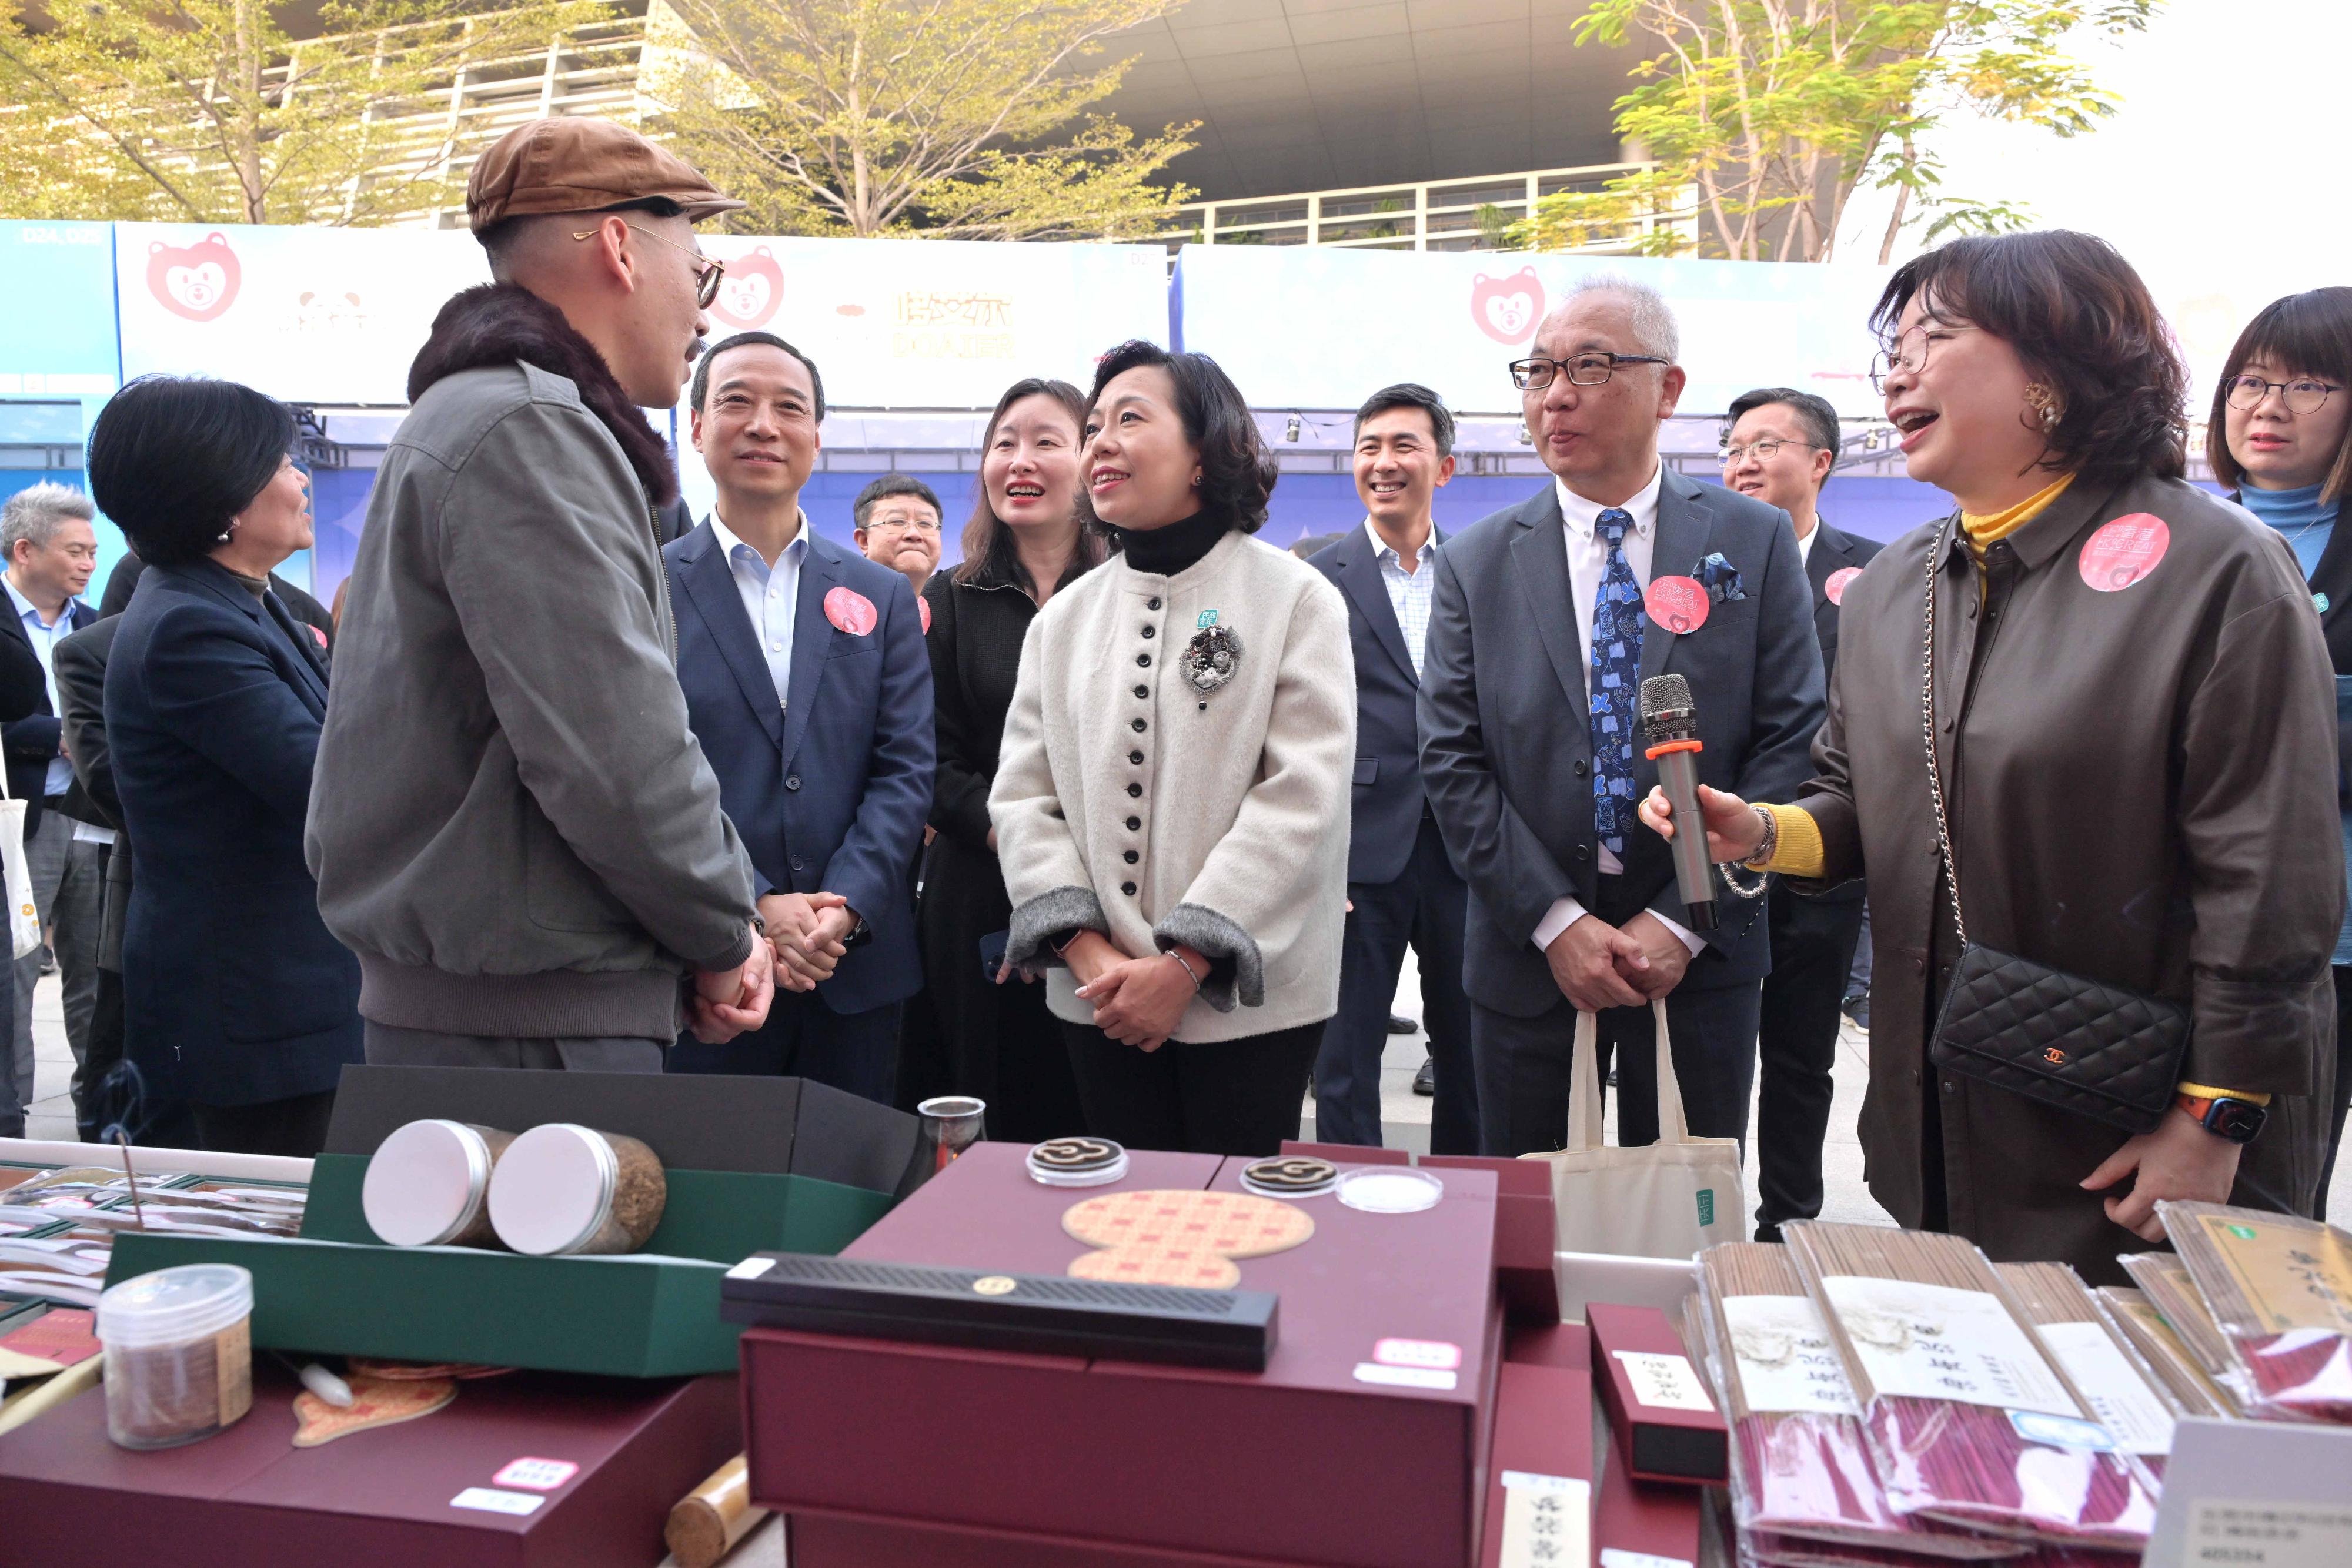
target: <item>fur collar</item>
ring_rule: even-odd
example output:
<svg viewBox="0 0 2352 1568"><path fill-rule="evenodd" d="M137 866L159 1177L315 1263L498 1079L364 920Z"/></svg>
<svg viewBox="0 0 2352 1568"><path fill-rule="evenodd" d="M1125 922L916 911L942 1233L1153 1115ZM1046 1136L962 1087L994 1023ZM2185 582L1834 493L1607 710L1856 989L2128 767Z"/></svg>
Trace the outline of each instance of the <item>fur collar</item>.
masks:
<svg viewBox="0 0 2352 1568"><path fill-rule="evenodd" d="M570 326L557 308L516 285L487 284L452 296L436 317L428 340L413 363L406 391L412 405L439 380L472 369L525 362L573 382L586 409L613 434L655 506L667 505L678 495L677 477L666 445L614 379L596 349Z"/></svg>

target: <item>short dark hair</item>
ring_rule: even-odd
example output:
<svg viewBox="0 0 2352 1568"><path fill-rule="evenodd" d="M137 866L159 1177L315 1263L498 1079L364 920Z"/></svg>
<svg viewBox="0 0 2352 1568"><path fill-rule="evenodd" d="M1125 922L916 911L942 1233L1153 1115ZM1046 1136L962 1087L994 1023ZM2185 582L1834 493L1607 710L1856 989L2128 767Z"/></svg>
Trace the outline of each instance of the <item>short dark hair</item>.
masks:
<svg viewBox="0 0 2352 1568"><path fill-rule="evenodd" d="M2042 468L2115 481L2143 473L2173 479L2185 475L2187 371L2176 344L2142 279L2112 245L2094 235L2063 230L1957 238L1905 264L1893 274L1869 319L1874 332L1888 337L1913 298L1924 297L1938 314L1978 327L2007 341L2037 378L2053 386L2061 417L2046 434Z"/></svg>
<svg viewBox="0 0 2352 1568"><path fill-rule="evenodd" d="M643 212L660 219L680 215L685 208L668 197L645 197L603 208L584 210L579 213L524 214L506 218L478 233L475 237L483 247L494 277L502 281L519 241L541 219L551 217L576 220L583 217L599 218L607 214Z"/></svg>
<svg viewBox="0 0 2352 1568"><path fill-rule="evenodd" d="M1420 410L1428 417L1435 446L1441 457L1452 455L1456 439L1455 419L1434 391L1419 383L1399 382L1381 389L1365 401L1355 413L1351 441L1360 439L1364 423L1374 415L1395 409L1408 408Z"/></svg>
<svg viewBox="0 0 2352 1568"><path fill-rule="evenodd" d="M1267 501L1278 477L1278 465L1263 443L1244 397L1219 365L1206 354L1171 351L1147 340L1132 340L1117 346L1100 359L1088 401L1089 413L1112 379L1131 370L1154 366L1168 372L1175 390L1177 410L1188 439L1198 452L1202 470L1201 504L1203 512L1228 519L1229 528L1253 534L1265 523Z"/></svg>
<svg viewBox="0 0 2352 1568"><path fill-rule="evenodd" d="M285 405L239 382L151 374L133 380L115 393L98 416L88 439L86 462L92 497L103 512L123 529L139 558L152 565L184 564L209 556L229 526L277 476L297 436L295 417Z"/></svg>
<svg viewBox="0 0 2352 1568"><path fill-rule="evenodd" d="M2215 387L2208 426L2207 453L2215 479L2226 487L2242 488L2245 473L2228 445L2226 435L2227 394L2230 383L2255 357L2272 360L2288 372L2319 377L2347 390L2330 395L2352 396L2352 287L2332 286L2287 296L2264 307L2244 328L2226 360ZM2348 430L2322 488L2322 501L2336 501L2352 489L2352 426Z"/></svg>
<svg viewBox="0 0 2352 1568"><path fill-rule="evenodd" d="M922 480L908 475L891 473L877 478L862 488L853 502L853 517L856 528L866 528L868 514L877 504L890 497L908 496L919 498L929 505L935 514L943 520L943 509L936 493Z"/></svg>
<svg viewBox="0 0 2352 1568"><path fill-rule="evenodd" d="M1839 452L1842 439L1840 421L1834 406L1817 394L1788 387L1758 388L1740 394L1731 402L1725 429L1727 441L1731 428L1748 413L1760 407L1783 405L1794 412L1804 427L1811 444L1817 449Z"/></svg>
<svg viewBox="0 0 2352 1568"><path fill-rule="evenodd" d="M821 373L812 359L793 345L777 335L762 330L750 330L735 333L705 349L698 359L690 385L689 408L697 413L704 411L711 366L719 355L730 350L757 345L774 347L800 361L809 371L814 401L813 418L821 424L825 415L826 408Z"/></svg>

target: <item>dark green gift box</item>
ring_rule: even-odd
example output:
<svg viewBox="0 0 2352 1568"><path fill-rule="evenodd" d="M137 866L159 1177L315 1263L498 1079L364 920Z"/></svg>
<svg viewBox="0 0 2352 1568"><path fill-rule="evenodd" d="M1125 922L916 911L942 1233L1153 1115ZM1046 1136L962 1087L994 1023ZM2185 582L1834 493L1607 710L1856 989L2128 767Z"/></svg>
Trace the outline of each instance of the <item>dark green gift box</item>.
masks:
<svg viewBox="0 0 2352 1568"><path fill-rule="evenodd" d="M719 1319L719 1283L727 1267L758 1250L835 1253L887 1212L915 1144L916 1122L903 1113L798 1080L353 1067L345 1071L327 1147L316 1163L300 1239L239 1239L128 1232L116 1239L108 1282L194 1261L236 1263L255 1275L254 1344L270 1349L642 1377L733 1371L740 1329ZM551 1121L572 1121L642 1139L664 1160L669 1193L662 1221L640 1256L542 1258L467 1248L394 1249L375 1241L359 1201L369 1155L395 1126L427 1116L469 1121L517 1132Z"/></svg>

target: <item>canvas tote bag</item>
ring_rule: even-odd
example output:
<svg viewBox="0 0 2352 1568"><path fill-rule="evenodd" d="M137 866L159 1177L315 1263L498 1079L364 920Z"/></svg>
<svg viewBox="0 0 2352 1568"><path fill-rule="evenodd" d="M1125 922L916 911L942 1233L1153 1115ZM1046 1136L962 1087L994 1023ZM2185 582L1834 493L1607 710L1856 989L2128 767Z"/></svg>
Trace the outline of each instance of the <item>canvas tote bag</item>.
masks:
<svg viewBox="0 0 2352 1568"><path fill-rule="evenodd" d="M1646 1147L1615 1147L1605 1143L1597 1058L1597 1022L1592 1013L1577 1013L1567 1144L1562 1151L1523 1155L1551 1164L1559 1250L1684 1260L1707 1246L1745 1239L1740 1146L1736 1140L1691 1137L1671 1056L1666 1009L1661 999L1654 1002L1659 1141Z"/></svg>
<svg viewBox="0 0 2352 1568"><path fill-rule="evenodd" d="M0 768L0 870L5 870L5 885L9 912L13 957L22 958L41 944L41 926L24 850L24 821L26 804L9 793L5 768Z"/></svg>

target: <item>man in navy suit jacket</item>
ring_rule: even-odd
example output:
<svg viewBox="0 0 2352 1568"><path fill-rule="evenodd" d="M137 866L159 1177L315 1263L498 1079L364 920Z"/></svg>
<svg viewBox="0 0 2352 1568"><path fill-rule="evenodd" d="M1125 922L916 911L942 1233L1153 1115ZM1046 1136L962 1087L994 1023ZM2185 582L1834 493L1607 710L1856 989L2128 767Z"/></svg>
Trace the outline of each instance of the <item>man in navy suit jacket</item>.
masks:
<svg viewBox="0 0 2352 1568"><path fill-rule="evenodd" d="M1389 1013L1408 942L1416 954L1434 1082L1431 1153L1475 1155L1478 1147L1475 1081L1470 1052L1469 1008L1461 986L1466 892L1431 814L1420 776L1416 709L1436 554L1444 541L1433 526L1433 495L1453 476L1454 421L1435 392L1411 382L1375 392L1356 413L1354 474L1367 522L1309 558L1340 590L1348 605L1357 690L1357 751L1351 802L1349 894L1338 1012L1327 1026L1314 1071L1318 1141L1378 1146L1381 1142L1380 1085Z"/></svg>
<svg viewBox="0 0 2352 1568"><path fill-rule="evenodd" d="M691 386L692 435L719 491L712 515L663 551L677 621L677 664L691 727L719 781L722 804L752 859L758 907L778 956L778 991L766 1025L717 1046L682 1035L669 1056L669 1071L803 1075L886 1103L893 1099L901 1004L921 986L909 881L933 788L934 744L932 685L917 602L905 577L815 535L798 502L814 459L824 406L815 365L774 335L748 331L723 340L703 356Z"/></svg>
<svg viewBox="0 0 2352 1568"><path fill-rule="evenodd" d="M1657 780L1635 716L1639 681L1667 673L1686 678L1696 709L1701 780L1756 799L1779 799L1811 776L1809 745L1823 716L1823 686L1804 570L1786 513L1663 468L1658 436L1684 389L1674 315L1655 291L1621 277L1583 278L1537 331L1530 357L1514 364L1526 422L1556 483L1449 539L1436 561L1431 632L1420 694L1423 779L1446 843L1471 888L1465 956L1484 1154L1508 1156L1563 1145L1575 1013L1597 1012L1601 1057L1619 1059L1621 1144L1653 1143L1658 1129L1651 1000L1664 998L1689 1131L1701 1136L1741 1136L1753 1081L1760 983L1770 964L1762 905L1717 887L1717 928L1691 930L1664 841L1637 821L1633 809ZM1647 614L1674 599L1679 631Z"/></svg>

